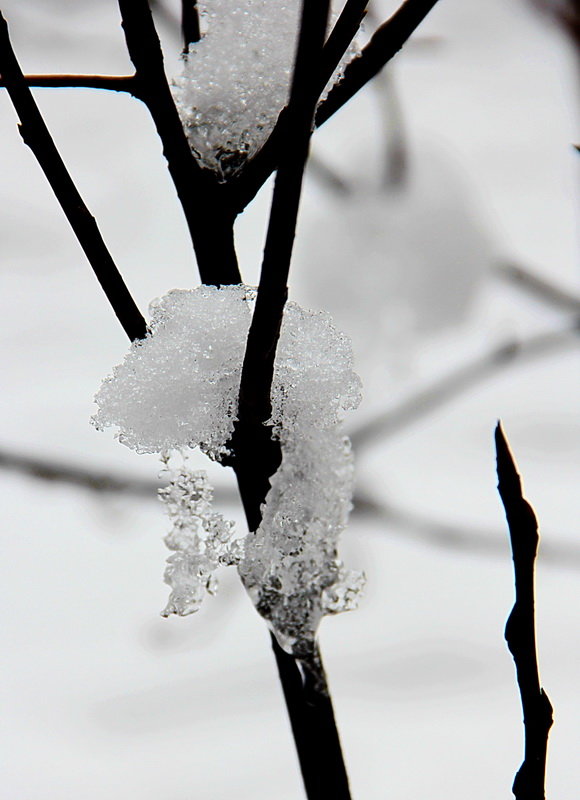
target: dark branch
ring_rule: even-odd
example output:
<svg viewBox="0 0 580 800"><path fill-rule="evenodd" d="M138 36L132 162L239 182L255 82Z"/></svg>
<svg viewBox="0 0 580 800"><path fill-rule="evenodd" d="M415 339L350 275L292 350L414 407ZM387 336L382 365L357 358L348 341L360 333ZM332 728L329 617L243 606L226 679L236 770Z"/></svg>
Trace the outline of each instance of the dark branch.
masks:
<svg viewBox="0 0 580 800"><path fill-rule="evenodd" d="M202 281L211 284L236 284L241 282L234 245L233 226L236 214L228 205L223 186L219 185L213 172L201 168L193 156L179 117L165 74L161 47L147 0L118 0L128 51L135 68L140 87L140 97L147 105L162 143L169 170L185 214L195 251Z"/></svg>
<svg viewBox="0 0 580 800"><path fill-rule="evenodd" d="M499 346L465 366L460 367L435 381L429 386L367 421L350 433L351 440L355 449L378 443L382 439L397 433L503 369L514 363L548 355L561 347L570 345L577 346L579 323L575 321L571 326L560 331L538 334L525 340L509 342Z"/></svg>
<svg viewBox="0 0 580 800"><path fill-rule="evenodd" d="M86 88L108 90L128 93L139 98L138 82L133 75L123 76L86 74L59 74L49 75L45 74L39 75L32 74L23 76L28 87L41 88ZM0 79L0 88L5 86L4 81Z"/></svg>
<svg viewBox="0 0 580 800"><path fill-rule="evenodd" d="M182 30L184 48L184 52L188 51L189 45L199 41L201 37L199 21L199 17L196 0L182 0L182 22L181 26Z"/></svg>
<svg viewBox="0 0 580 800"><path fill-rule="evenodd" d="M545 800L545 774L549 731L552 724L552 706L540 683L536 646L534 595L534 571L539 541L538 524L534 511L523 495L521 479L500 422L495 431L497 461L498 489L504 506L509 529L515 576L515 604L508 618L505 631L506 642L514 659L523 712L525 735L525 753L524 760L515 778L512 790L517 800Z"/></svg>
<svg viewBox="0 0 580 800"><path fill-rule="evenodd" d="M7 24L0 13L0 73L20 121L19 129L23 139L33 152L45 174L94 272L125 331L131 340L142 338L146 335L146 323L129 292L105 244L95 221L82 199L59 154L24 78L11 45Z"/></svg>
<svg viewBox="0 0 580 800"><path fill-rule="evenodd" d="M395 56L436 3L438 0L406 0L392 17L379 27L359 57L347 66L343 79L333 89L325 101L320 104L316 116L316 125L320 126L356 94Z"/></svg>
<svg viewBox="0 0 580 800"><path fill-rule="evenodd" d="M271 640L280 676L304 782L309 800L337 800L350 797L348 779L342 758L336 758L342 752L323 665L317 648L312 665L301 663L283 650L272 634Z"/></svg>
<svg viewBox="0 0 580 800"><path fill-rule="evenodd" d="M234 467L237 473L250 530L257 530L261 517L260 508L269 489L269 478L277 469L281 460L279 443L272 440L270 432L264 425L271 415L270 395L276 350L287 293L287 281L292 251L304 170L308 152L315 106L319 96L316 78L319 74L328 12L328 0L304 3L293 78L287 114L288 122L284 129L281 150L282 159L276 178L257 298L246 347L240 387L238 421L231 444L235 455ZM249 466L253 462L262 464L260 474ZM259 456L256 455L256 442L260 442ZM246 454L250 462L243 466Z"/></svg>
<svg viewBox="0 0 580 800"><path fill-rule="evenodd" d="M261 508L270 487L269 480L281 463L280 445L266 425L271 413L270 396L276 350L287 293L287 283L305 165L307 158L315 108L320 92L321 58L329 10L329 0L304 0L286 124L281 138L280 163L275 184L257 297L245 351L238 406L238 419L232 440L233 465L237 478L250 532L257 530L261 520ZM274 642L274 648L308 800L351 800L348 783L331 701L318 651L307 662L287 654Z"/></svg>
<svg viewBox="0 0 580 800"><path fill-rule="evenodd" d="M359 57L346 67L344 77L331 91L325 101L320 103L315 115L315 126L319 127L367 83L400 49L438 0L406 0L399 10L379 28ZM230 189L238 212L242 211L255 196L261 187L276 168L283 150L288 116L286 108L281 114L271 135L257 154L247 165L240 176L231 181ZM360 0L351 0L345 7L326 44L323 53L323 64L319 80L321 93L357 31L364 14L365 3Z"/></svg>

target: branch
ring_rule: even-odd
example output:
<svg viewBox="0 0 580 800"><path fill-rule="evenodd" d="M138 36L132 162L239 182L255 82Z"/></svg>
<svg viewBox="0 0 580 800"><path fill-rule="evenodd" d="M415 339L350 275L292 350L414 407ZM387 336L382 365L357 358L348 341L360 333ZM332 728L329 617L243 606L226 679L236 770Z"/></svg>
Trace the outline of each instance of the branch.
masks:
<svg viewBox="0 0 580 800"><path fill-rule="evenodd" d="M406 0L396 13L378 29L360 55L346 67L343 78L331 91L326 99L318 105L315 116L315 126L319 127L326 121L367 83L400 49L438 0ZM276 168L282 152L286 126L288 122L287 108L281 114L271 135L254 158L250 160L240 176L231 180L230 189L238 212L242 211L255 196L264 183ZM328 58L323 65L322 76L327 76L319 92L322 91L358 29L367 3L351 0L345 7L325 46L325 51ZM336 61L336 55L341 46L343 51Z"/></svg>
<svg viewBox="0 0 580 800"><path fill-rule="evenodd" d="M202 282L213 284L236 284L241 282L234 245L233 226L236 214L229 204L213 172L201 168L193 156L171 93L164 70L163 55L149 6L148 0L118 0L129 55L135 67L136 77L140 84L140 97L147 105L162 143L169 170L185 215L196 254Z"/></svg>
<svg viewBox="0 0 580 800"><path fill-rule="evenodd" d="M0 71L20 122L19 130L24 141L33 152L45 174L94 272L125 331L131 340L142 338L146 335L146 323L129 292L103 240L95 220L90 213L78 191L61 158L23 76L10 42L8 27L0 12Z"/></svg>
<svg viewBox="0 0 580 800"><path fill-rule="evenodd" d="M134 75L119 76L113 75L81 74L56 74L52 75L42 74L24 75L24 80L27 86L37 88L87 88L109 90L128 93L139 98L138 83ZM0 78L0 88L5 87L5 82Z"/></svg>
<svg viewBox="0 0 580 800"><path fill-rule="evenodd" d="M243 211L278 165L288 136L287 129L289 122L288 106L281 113L272 132L256 156L250 160L239 176L232 179L229 184L229 190L239 212ZM356 34L364 17L369 0L348 0L323 47L320 67L316 75L310 75L311 88L320 96L331 78L340 61Z"/></svg>
<svg viewBox="0 0 580 800"><path fill-rule="evenodd" d="M560 287L520 265L509 263L498 265L497 270L498 275L518 287L545 303L563 311L580 313L580 297Z"/></svg>
<svg viewBox="0 0 580 800"><path fill-rule="evenodd" d="M509 528L515 575L515 603L506 623L505 636L510 651L514 659L523 712L525 736L525 753L524 760L515 778L512 790L517 800L545 800L545 774L549 731L553 721L551 704L540 683L536 649L534 598L534 570L539 540L537 520L533 509L523 496L521 479L500 423L498 423L495 433L497 460L498 488L505 510Z"/></svg>
<svg viewBox="0 0 580 800"><path fill-rule="evenodd" d="M350 433L350 438L355 449L370 445L385 437L394 435L423 417L431 413L474 386L514 363L546 356L564 346L577 345L580 321L575 321L571 326L558 331L538 334L525 340L508 342L494 348L490 352L434 381L431 385L367 421Z"/></svg>
<svg viewBox="0 0 580 800"><path fill-rule="evenodd" d="M358 58L351 62L347 67L343 78L331 91L326 100L321 103L316 113L316 123L318 127L326 121L362 88L395 56L436 3L438 0L406 0L392 17L379 27Z"/></svg>
<svg viewBox="0 0 580 800"><path fill-rule="evenodd" d="M275 637L271 635L272 646L276 660L306 789L309 800L338 800L350 798L348 779L341 753L341 747L325 673L318 648L315 653L313 663L309 665L299 662L281 648Z"/></svg>
<svg viewBox="0 0 580 800"><path fill-rule="evenodd" d="M183 38L184 52L187 53L190 44L200 41L201 35L199 21L199 17L196 0L182 0L182 21L181 25Z"/></svg>
<svg viewBox="0 0 580 800"><path fill-rule="evenodd" d="M329 0L304 0L286 123L281 141L281 159L275 184L257 297L246 346L239 393L238 418L232 439L233 465L237 478L250 532L255 531L261 522L261 508L270 487L269 480L281 463L280 442L272 439L270 428L265 425L271 414L270 396L276 350L287 293L287 283L305 165L307 158L315 108L320 94L318 81L329 9ZM298 659L286 653L274 642L274 649L308 800L350 800L350 793L331 701L317 647L310 660Z"/></svg>

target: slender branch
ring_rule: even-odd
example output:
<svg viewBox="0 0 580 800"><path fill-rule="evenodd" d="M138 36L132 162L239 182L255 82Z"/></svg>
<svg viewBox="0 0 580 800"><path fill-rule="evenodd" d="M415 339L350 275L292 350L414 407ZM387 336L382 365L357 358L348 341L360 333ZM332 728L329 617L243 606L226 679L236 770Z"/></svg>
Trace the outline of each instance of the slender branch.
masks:
<svg viewBox="0 0 580 800"><path fill-rule="evenodd" d="M24 76L25 83L30 87L39 88L87 88L109 90L128 93L139 98L139 85L134 75L119 76L115 75L85 74L29 74ZM4 81L0 79L0 88L5 86Z"/></svg>
<svg viewBox="0 0 580 800"><path fill-rule="evenodd" d="M394 435L424 417L498 372L514 363L545 356L565 346L577 346L580 322L575 321L572 325L561 330L539 334L520 341L506 342L468 364L452 371L443 377L435 380L432 384L396 405L368 420L350 433L351 440L355 449L374 444L386 437Z"/></svg>
<svg viewBox="0 0 580 800"><path fill-rule="evenodd" d="M162 143L169 170L185 215L194 247L202 281L211 284L236 284L241 282L234 245L233 226L236 214L227 201L223 186L219 185L213 172L201 168L193 156L179 117L165 74L161 47L147 0L118 0L129 55L135 67L136 76L140 83L140 96L148 107Z"/></svg>
<svg viewBox="0 0 580 800"><path fill-rule="evenodd" d="M506 263L498 266L496 271L499 276L512 283L545 303L563 311L580 313L580 296L560 287L520 265L512 263Z"/></svg>
<svg viewBox="0 0 580 800"><path fill-rule="evenodd" d="M378 29L360 55L346 67L343 78L331 91L326 99L318 105L315 116L315 126L319 127L360 90L398 52L438 0L406 0L396 13ZM281 114L271 135L257 154L247 165L241 175L231 181L230 190L238 212L242 211L255 196L261 187L276 168L283 150L284 132L288 121L286 108ZM353 1L347 4L326 44L328 59L324 64L320 80L327 76L320 91L324 88L337 65L336 55L342 45L341 58L355 34L363 16L366 3ZM340 24L344 16L344 25ZM337 35L333 35L338 27Z"/></svg>
<svg viewBox="0 0 580 800"><path fill-rule="evenodd" d="M261 508L270 487L269 480L281 463L280 442L272 439L271 431L265 424L271 413L270 396L276 350L287 292L287 283L304 171L307 158L315 108L319 95L319 75L330 0L304 0L292 83L287 113L288 118L281 141L281 159L275 184L257 297L247 342L242 372L238 408L238 418L232 439L233 464L250 531L255 531L261 522ZM286 653L274 642L274 649L308 800L350 800L348 782L330 697L321 660L317 648L309 660L296 658Z"/></svg>
<svg viewBox="0 0 580 800"><path fill-rule="evenodd" d="M342 752L324 668L318 647L314 655L314 662L310 665L298 661L283 650L272 634L271 639L300 762L304 782L309 800L316 798L320 800L350 798L348 779L342 758L336 758Z"/></svg>
<svg viewBox="0 0 580 800"><path fill-rule="evenodd" d="M325 122L374 77L398 52L434 6L438 0L406 0L395 14L381 26L377 30L358 58L353 61L347 66L343 79L332 90L325 101L320 104L316 116L316 125L319 126Z"/></svg>
<svg viewBox="0 0 580 800"><path fill-rule="evenodd" d="M199 41L201 37L199 21L199 17L196 0L182 0L182 20L181 24L184 48L184 52L188 53L189 45Z"/></svg>
<svg viewBox="0 0 580 800"><path fill-rule="evenodd" d="M525 751L524 760L515 778L512 790L517 800L545 800L545 774L549 731L553 720L551 703L540 683L536 646L534 598L534 572L539 540L538 523L533 509L523 496L521 479L500 422L495 432L497 459L498 489L505 509L509 530L514 565L515 585L515 603L506 623L505 636L508 647L514 659L523 712L525 736Z"/></svg>
<svg viewBox="0 0 580 800"><path fill-rule="evenodd" d="M19 130L24 141L33 152L45 174L97 278L125 331L131 340L142 338L146 335L146 323L129 292L103 240L95 220L87 208L62 160L26 83L10 42L8 27L0 12L0 73L20 121Z"/></svg>
<svg viewBox="0 0 580 800"><path fill-rule="evenodd" d="M229 191L240 213L254 197L268 178L275 170L283 153L288 134L287 129L290 120L287 107L281 113L272 132L256 156L250 160L240 175L230 180ZM323 47L320 67L316 77L311 74L312 89L317 91L319 98L359 28L366 11L368 0L348 0Z"/></svg>

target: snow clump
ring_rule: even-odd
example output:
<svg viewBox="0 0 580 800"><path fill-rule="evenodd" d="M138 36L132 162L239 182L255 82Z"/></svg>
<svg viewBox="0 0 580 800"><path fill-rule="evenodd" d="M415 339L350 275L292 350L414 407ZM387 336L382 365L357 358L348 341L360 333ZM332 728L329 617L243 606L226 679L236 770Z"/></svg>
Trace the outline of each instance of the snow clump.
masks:
<svg viewBox="0 0 580 800"><path fill-rule="evenodd" d="M187 614L198 609L205 593L214 591L214 571L221 564L235 564L259 613L267 620L283 648L299 656L311 653L321 616L353 608L364 582L363 575L345 570L337 554L338 539L348 520L353 489L353 464L350 444L341 427L345 412L358 406L361 382L353 371L351 341L335 328L328 313L308 311L290 301L285 308L277 351L271 395L272 413L269 423L282 449L282 461L262 509L262 525L243 539L234 539L231 524L210 510L211 491L203 473L189 471L186 465L170 472L170 485L160 493L174 526L165 543L175 552L169 559L165 578L173 590L165 613ZM93 420L97 427L118 426L120 441L139 452L183 451L196 446L218 461L226 454L237 416L237 402L244 353L256 292L253 288L241 285L173 291L151 306L152 318L146 339L133 343L123 363L105 380L95 399L99 409Z"/></svg>
<svg viewBox="0 0 580 800"><path fill-rule="evenodd" d="M300 20L301 0L214 0L210 3L198 3L205 32L199 42L190 44L181 76L175 80L174 93L180 115L193 152L201 165L217 173L222 182L234 174L257 152L269 135L288 98ZM324 91L323 98L333 85L341 79L345 67L361 50L353 43Z"/></svg>

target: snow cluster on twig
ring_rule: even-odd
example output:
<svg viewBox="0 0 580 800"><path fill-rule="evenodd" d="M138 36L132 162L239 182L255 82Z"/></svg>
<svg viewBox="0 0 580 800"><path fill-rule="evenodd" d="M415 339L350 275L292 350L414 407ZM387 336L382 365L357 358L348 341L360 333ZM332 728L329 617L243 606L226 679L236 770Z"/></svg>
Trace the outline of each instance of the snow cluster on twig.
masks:
<svg viewBox="0 0 580 800"><path fill-rule="evenodd" d="M215 172L221 180L225 180L240 169L248 158L253 156L269 136L281 111L287 103L299 25L301 0L215 0L211 4L199 3L204 31L201 41L191 44L185 56L182 74L175 80L174 93L180 115L193 152L201 165ZM331 80L323 97L342 76L345 66L359 51L357 44L352 44Z"/></svg>
<svg viewBox="0 0 580 800"><path fill-rule="evenodd" d="M268 423L282 448L282 464L273 478L262 512L262 525L243 539L234 537L231 524L211 510L211 491L205 474L189 470L186 464L170 471L170 485L160 493L174 526L165 543L173 550L165 576L173 591L165 613L191 614L215 587L213 572L221 564L235 564L257 609L268 622L284 648L298 655L312 647L321 616L353 608L365 580L361 574L345 570L337 555L338 538L346 525L353 491L353 466L350 444L341 427L345 412L356 407L360 399L360 381L352 369L352 352L349 340L335 328L328 313L308 311L289 301L284 311L272 386L272 414ZM139 452L161 452L167 467L170 451L198 447L216 461L226 456L237 415L237 403L244 351L256 293L254 288L242 285L219 287L201 286L193 290L174 290L151 306L152 316L147 338L133 343L123 363L104 381L95 399L99 408L93 419L97 427L118 426L118 439Z"/></svg>

